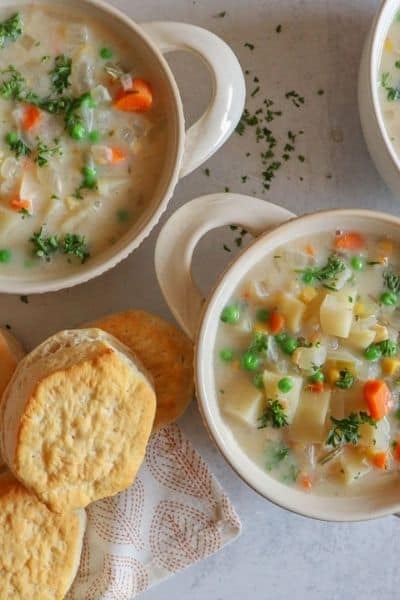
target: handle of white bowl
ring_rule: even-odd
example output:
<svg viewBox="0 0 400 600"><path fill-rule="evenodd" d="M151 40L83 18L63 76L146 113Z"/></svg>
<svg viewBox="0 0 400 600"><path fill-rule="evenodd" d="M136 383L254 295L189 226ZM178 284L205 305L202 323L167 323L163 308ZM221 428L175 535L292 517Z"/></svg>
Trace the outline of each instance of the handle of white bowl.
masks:
<svg viewBox="0 0 400 600"><path fill-rule="evenodd" d="M186 133L186 143L180 176L184 177L197 168L214 154L225 142L234 130L241 117L244 107L246 90L243 72L235 55L228 45L214 34L202 28L183 23L169 22L151 22L142 24L144 30L163 54L178 50L192 52L205 62L211 74L213 88L211 101L205 113Z"/></svg>
<svg viewBox="0 0 400 600"><path fill-rule="evenodd" d="M283 208L257 198L234 194L213 194L198 198L186 204L174 213L164 226L157 240L155 252L155 265L158 281L167 304L178 322L188 335L193 339L198 327L204 301L204 297L193 280L191 267L194 250L200 239L211 230L229 224L236 224L248 230L254 237L294 217L293 213Z"/></svg>

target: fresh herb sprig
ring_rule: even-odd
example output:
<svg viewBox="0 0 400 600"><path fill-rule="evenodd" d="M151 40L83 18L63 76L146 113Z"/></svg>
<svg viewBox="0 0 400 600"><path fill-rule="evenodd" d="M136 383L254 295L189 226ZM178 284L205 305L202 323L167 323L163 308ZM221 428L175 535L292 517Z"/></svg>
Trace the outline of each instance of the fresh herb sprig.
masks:
<svg viewBox="0 0 400 600"><path fill-rule="evenodd" d="M355 381L355 379L348 369L344 369L339 372L340 376L338 380L335 382L335 386L341 389L348 389L352 387Z"/></svg>
<svg viewBox="0 0 400 600"><path fill-rule="evenodd" d="M7 42L12 42L16 40L22 33L23 29L21 15L18 13L16 13L4 21L0 23L0 49L4 47Z"/></svg>
<svg viewBox="0 0 400 600"><path fill-rule="evenodd" d="M59 251L63 252L65 254L74 256L80 259L82 264L86 262L90 256L86 239L83 235L68 233L61 239L54 235L46 235L42 226L39 231L33 234L29 241L33 244L33 253L36 257L48 260L52 255Z"/></svg>
<svg viewBox="0 0 400 600"><path fill-rule="evenodd" d="M40 167L44 167L48 165L49 158L58 155L59 157L62 153L60 145L57 142L54 147L50 147L42 141L38 139L38 143L35 149L35 156L34 160L38 165Z"/></svg>
<svg viewBox="0 0 400 600"><path fill-rule="evenodd" d="M381 78L381 85L385 90L387 93L387 99L390 101L395 101L400 99L400 87L395 87L391 84L389 72L383 72Z"/></svg>
<svg viewBox="0 0 400 600"><path fill-rule="evenodd" d="M274 428L281 428L288 425L287 415L284 410L284 406L280 403L278 399L267 399L267 406L265 411L259 419L260 425L257 427L260 429L264 428L270 425Z"/></svg>
<svg viewBox="0 0 400 600"><path fill-rule="evenodd" d="M16 132L10 132L6 135L5 140L10 149L15 155L17 159L23 156L29 156L31 153L31 149L27 145L20 137Z"/></svg>
<svg viewBox="0 0 400 600"><path fill-rule="evenodd" d="M58 250L60 246L60 243L58 237L54 235L47 236L44 232L44 227L42 226L39 231L33 234L29 241L33 244L33 254L39 258L48 258Z"/></svg>
<svg viewBox="0 0 400 600"><path fill-rule="evenodd" d="M65 254L73 255L79 258L82 264L86 262L90 257L90 254L88 248L85 237L81 235L69 233L65 235L62 244L62 249Z"/></svg>
<svg viewBox="0 0 400 600"><path fill-rule="evenodd" d="M346 443L357 444L360 438L359 426L363 424L369 424L376 428L376 421L367 413L362 411L358 413L352 413L346 418L340 420L330 416L333 426L329 433L325 444L334 448L338 447Z"/></svg>
<svg viewBox="0 0 400 600"><path fill-rule="evenodd" d="M346 270L346 265L342 258L336 254L332 254L328 259L326 264L321 267L312 267L297 271L297 272L302 274L302 278L305 283L311 283L314 281L335 283L338 275Z"/></svg>
<svg viewBox="0 0 400 600"><path fill-rule="evenodd" d="M56 57L54 67L50 73L51 83L54 90L58 95L62 95L65 90L71 85L69 79L71 75L72 67L72 59L63 54Z"/></svg>

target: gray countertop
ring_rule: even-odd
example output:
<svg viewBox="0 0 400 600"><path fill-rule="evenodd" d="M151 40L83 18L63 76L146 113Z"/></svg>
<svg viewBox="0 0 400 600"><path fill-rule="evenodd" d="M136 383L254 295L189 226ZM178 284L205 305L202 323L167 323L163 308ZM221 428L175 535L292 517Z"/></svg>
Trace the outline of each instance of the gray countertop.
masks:
<svg viewBox="0 0 400 600"><path fill-rule="evenodd" d="M206 193L223 190L227 186L233 191L257 195L282 205L299 214L327 207L369 207L400 214L400 206L380 179L367 153L360 129L356 99L357 71L363 41L378 0L213 0L112 0L114 4L138 21L165 19L190 22L210 29L225 39L235 50L244 68L252 72L247 76L249 94L255 89L254 76L259 78L261 91L248 101L253 110L266 96L275 100L275 108L284 113L271 124L281 140L288 130L305 132L298 139L293 157L277 174L269 192L262 194L261 167L253 132L248 130L242 138L236 134L206 166L211 170L208 177L201 168L180 183L170 206L170 213L187 200ZM239 539L216 555L174 577L143 595L146 600L180 598L194 600L240 600L250 597L255 600L343 600L355 596L393 600L399 584L400 521L392 517L359 524L333 524L313 521L288 513L260 498L237 478L210 442L194 403L182 421L182 426L229 494L243 522L243 533ZM65 292L29 298L29 304L22 303L18 297L0 297L1 321L8 322L29 348L54 331L127 307L141 307L171 318L157 286L153 264L153 251L158 229L134 254L111 272L92 282ZM189 122L199 115L206 104L209 87L207 71L193 58L175 54L170 60L182 91ZM218 273L234 253L233 234L228 228L209 235L200 243L195 262L195 274L206 291ZM296 109L284 96L289 90L295 90L305 97L305 104ZM232 248L232 253L224 252L223 242ZM245 41L254 44L254 51L244 46ZM226 10L225 18L213 16ZM280 23L282 27L280 34L275 31Z"/></svg>

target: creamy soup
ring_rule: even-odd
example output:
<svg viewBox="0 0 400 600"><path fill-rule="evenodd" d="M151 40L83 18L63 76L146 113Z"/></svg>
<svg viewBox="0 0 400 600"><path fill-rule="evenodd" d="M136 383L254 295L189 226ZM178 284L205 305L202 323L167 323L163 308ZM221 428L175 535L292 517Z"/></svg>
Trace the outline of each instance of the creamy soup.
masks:
<svg viewBox="0 0 400 600"><path fill-rule="evenodd" d="M357 232L336 232L299 240L278 249L250 272L222 312L215 347L215 375L221 413L244 452L264 470L282 482L319 493L339 494L358 494L366 487L390 484L400 473L400 411L398 405L400 386L400 358L398 342L400 323L400 272L399 249L390 239L364 236Z"/></svg>
<svg viewBox="0 0 400 600"><path fill-rule="evenodd" d="M166 133L164 108L145 65L133 52L101 24L65 14L45 6L36 5L23 8L19 13L0 8L0 276L9 273L34 277L37 271L61 271L79 268L82 263L114 244L141 215L153 194L165 157Z"/></svg>
<svg viewBox="0 0 400 600"><path fill-rule="evenodd" d="M396 152L400 157L400 5L399 11L390 27L386 38L384 42L379 73L379 99L386 130Z"/></svg>

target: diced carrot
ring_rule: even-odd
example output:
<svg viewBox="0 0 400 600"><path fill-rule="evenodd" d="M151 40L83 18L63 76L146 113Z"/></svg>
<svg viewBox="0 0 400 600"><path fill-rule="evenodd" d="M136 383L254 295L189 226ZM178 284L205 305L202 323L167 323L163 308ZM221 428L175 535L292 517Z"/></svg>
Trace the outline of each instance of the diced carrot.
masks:
<svg viewBox="0 0 400 600"><path fill-rule="evenodd" d="M285 326L285 319L282 314L280 314L277 310L273 310L270 315L269 322L268 321L270 331L272 334L276 334L281 333Z"/></svg>
<svg viewBox="0 0 400 600"><path fill-rule="evenodd" d="M118 110L129 112L146 112L151 108L153 101L153 95L149 84L145 81L141 79L135 79L133 82L132 89L126 92L121 90L117 94L113 106Z"/></svg>
<svg viewBox="0 0 400 600"><path fill-rule="evenodd" d="M313 244L307 244L307 247L306 245L305 250L306 254L312 257L316 256L315 255L315 248L311 245Z"/></svg>
<svg viewBox="0 0 400 600"><path fill-rule="evenodd" d="M365 401L366 401L371 417L376 420L380 420L388 413L392 398L391 393L386 383L382 380L369 380L364 385L363 392Z"/></svg>
<svg viewBox="0 0 400 600"><path fill-rule="evenodd" d="M325 387L323 382L315 382L307 385L307 391L313 392L316 393L320 393L324 392Z"/></svg>
<svg viewBox="0 0 400 600"><path fill-rule="evenodd" d="M336 236L335 243L335 248L338 250L354 250L363 248L366 244L364 237L360 234L356 232L350 231Z"/></svg>
<svg viewBox="0 0 400 600"><path fill-rule="evenodd" d="M16 197L11 200L10 205L13 210L18 211L25 210L29 210L31 206L31 202L28 200L24 200L17 197Z"/></svg>
<svg viewBox="0 0 400 600"><path fill-rule="evenodd" d="M312 488L313 484L312 479L309 475L305 474L304 474L299 477L298 481L301 486L302 487L306 490L310 490Z"/></svg>
<svg viewBox="0 0 400 600"><path fill-rule="evenodd" d="M126 159L126 154L122 149L115 147L114 146L111 150L112 152L112 156L111 160L112 164L115 164L120 162Z"/></svg>
<svg viewBox="0 0 400 600"><path fill-rule="evenodd" d="M388 453L386 452L377 452L379 453L375 453L372 460L374 465L375 466L380 469L387 469L388 463Z"/></svg>
<svg viewBox="0 0 400 600"><path fill-rule="evenodd" d="M35 106L29 104L25 106L24 111L23 117L22 124L23 129L27 130L31 129L37 125L41 118L41 111Z"/></svg>
<svg viewBox="0 0 400 600"><path fill-rule="evenodd" d="M397 441L393 449L393 455L396 461L400 461L400 442L398 441Z"/></svg>

